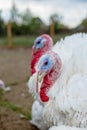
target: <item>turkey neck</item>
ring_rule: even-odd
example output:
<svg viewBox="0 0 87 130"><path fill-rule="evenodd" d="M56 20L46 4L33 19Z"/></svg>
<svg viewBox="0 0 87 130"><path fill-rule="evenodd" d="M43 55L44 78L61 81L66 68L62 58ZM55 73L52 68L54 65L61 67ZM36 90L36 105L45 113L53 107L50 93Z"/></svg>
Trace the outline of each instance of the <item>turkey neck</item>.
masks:
<svg viewBox="0 0 87 130"><path fill-rule="evenodd" d="M61 66L61 63L59 67L59 62L58 60L56 64L49 73L44 77L41 88L40 89L40 97L42 102L46 102L49 101L49 96L48 98L47 93L49 90L53 85L56 81L58 79Z"/></svg>

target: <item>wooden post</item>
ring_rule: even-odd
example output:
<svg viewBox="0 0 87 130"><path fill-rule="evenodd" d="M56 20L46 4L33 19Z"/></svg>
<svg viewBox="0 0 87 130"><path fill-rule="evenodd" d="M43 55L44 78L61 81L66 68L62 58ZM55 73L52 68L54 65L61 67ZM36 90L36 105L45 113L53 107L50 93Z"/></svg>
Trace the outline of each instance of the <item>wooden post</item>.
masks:
<svg viewBox="0 0 87 130"><path fill-rule="evenodd" d="M7 25L7 29L8 41L8 47L11 48L12 46L12 33L11 22L9 21Z"/></svg>
<svg viewBox="0 0 87 130"><path fill-rule="evenodd" d="M50 22L50 33L51 37L53 37L55 33L54 28L54 21L52 16L51 15Z"/></svg>

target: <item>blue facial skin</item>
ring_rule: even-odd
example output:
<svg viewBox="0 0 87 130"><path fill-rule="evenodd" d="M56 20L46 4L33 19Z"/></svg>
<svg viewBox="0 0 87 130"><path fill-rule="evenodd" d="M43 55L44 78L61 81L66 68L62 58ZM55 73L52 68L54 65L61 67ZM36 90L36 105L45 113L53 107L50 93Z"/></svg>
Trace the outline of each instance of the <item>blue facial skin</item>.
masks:
<svg viewBox="0 0 87 130"><path fill-rule="evenodd" d="M35 41L34 43L34 47L37 49L39 49L43 48L44 44L44 39L42 37L38 37Z"/></svg>
<svg viewBox="0 0 87 130"><path fill-rule="evenodd" d="M41 59L39 65L40 63L40 68L42 72L44 72L48 71L52 68L53 64L53 63L50 56L48 55L44 55Z"/></svg>

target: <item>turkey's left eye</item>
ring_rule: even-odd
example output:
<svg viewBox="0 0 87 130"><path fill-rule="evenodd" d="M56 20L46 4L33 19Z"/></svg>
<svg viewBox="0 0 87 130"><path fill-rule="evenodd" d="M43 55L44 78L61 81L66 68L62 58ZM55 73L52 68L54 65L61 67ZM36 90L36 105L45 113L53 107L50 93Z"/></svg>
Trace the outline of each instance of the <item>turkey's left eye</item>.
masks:
<svg viewBox="0 0 87 130"><path fill-rule="evenodd" d="M46 66L48 64L47 60L44 64Z"/></svg>
<svg viewBox="0 0 87 130"><path fill-rule="evenodd" d="M40 44L41 40L40 40L36 43L39 44Z"/></svg>

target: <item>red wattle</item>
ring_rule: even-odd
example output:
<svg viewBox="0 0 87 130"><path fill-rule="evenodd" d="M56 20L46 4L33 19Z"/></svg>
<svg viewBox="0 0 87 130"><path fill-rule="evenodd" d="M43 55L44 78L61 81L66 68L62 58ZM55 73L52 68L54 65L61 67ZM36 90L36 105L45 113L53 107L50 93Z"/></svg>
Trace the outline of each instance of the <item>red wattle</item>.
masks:
<svg viewBox="0 0 87 130"><path fill-rule="evenodd" d="M49 80L49 76L45 76L43 81L42 86L40 90L40 95L41 101L45 102L49 101L49 97L46 95L48 90L49 90L51 85L51 81Z"/></svg>
<svg viewBox="0 0 87 130"><path fill-rule="evenodd" d="M40 91L40 97L42 102L46 102L49 101L49 97L47 96L45 91Z"/></svg>

